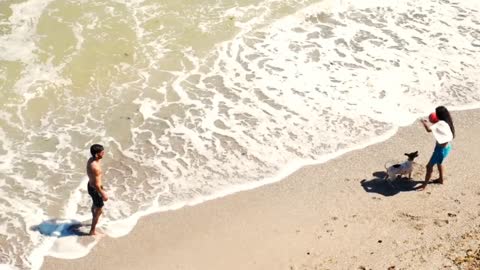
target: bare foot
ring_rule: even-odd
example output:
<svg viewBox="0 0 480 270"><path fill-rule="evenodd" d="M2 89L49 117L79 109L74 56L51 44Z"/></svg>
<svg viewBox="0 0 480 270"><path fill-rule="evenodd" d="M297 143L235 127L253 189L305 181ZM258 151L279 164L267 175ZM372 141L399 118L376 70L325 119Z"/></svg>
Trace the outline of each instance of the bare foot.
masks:
<svg viewBox="0 0 480 270"><path fill-rule="evenodd" d="M415 190L420 191L421 191L425 190L426 186L426 184L423 184Z"/></svg>
<svg viewBox="0 0 480 270"><path fill-rule="evenodd" d="M432 183L439 184L443 184L443 179L435 179L437 180L433 180Z"/></svg>
<svg viewBox="0 0 480 270"><path fill-rule="evenodd" d="M91 236L102 236L103 234L103 233L96 231L90 231L89 234Z"/></svg>

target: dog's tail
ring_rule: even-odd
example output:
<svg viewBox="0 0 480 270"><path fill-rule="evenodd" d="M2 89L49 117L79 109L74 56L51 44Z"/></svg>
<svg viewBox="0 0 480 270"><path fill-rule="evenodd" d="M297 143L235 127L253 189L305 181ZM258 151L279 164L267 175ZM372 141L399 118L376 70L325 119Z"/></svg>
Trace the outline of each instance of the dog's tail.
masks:
<svg viewBox="0 0 480 270"><path fill-rule="evenodd" d="M395 164L399 164L398 163L397 161L389 160L391 161L387 161L384 165L385 170L386 170L390 167Z"/></svg>

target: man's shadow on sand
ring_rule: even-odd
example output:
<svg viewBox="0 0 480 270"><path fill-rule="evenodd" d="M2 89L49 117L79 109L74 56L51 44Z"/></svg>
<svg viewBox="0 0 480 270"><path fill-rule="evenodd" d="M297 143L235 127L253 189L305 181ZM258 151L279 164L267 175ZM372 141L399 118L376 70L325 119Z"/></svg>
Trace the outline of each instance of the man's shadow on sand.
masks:
<svg viewBox="0 0 480 270"><path fill-rule="evenodd" d="M379 171L373 173L374 178L369 180L364 179L360 182L365 191L371 193L376 193L380 194L384 196L394 196L400 192L404 192L415 191L418 184L423 183L423 181L410 180L406 177L398 178L394 180L386 180L387 173L383 171Z"/></svg>
<svg viewBox="0 0 480 270"><path fill-rule="evenodd" d="M41 234L46 236L59 238L73 236L87 236L90 229L91 224L85 224L80 222L76 220L58 219L51 219L44 221L38 225L32 226L30 229L33 231L37 231Z"/></svg>

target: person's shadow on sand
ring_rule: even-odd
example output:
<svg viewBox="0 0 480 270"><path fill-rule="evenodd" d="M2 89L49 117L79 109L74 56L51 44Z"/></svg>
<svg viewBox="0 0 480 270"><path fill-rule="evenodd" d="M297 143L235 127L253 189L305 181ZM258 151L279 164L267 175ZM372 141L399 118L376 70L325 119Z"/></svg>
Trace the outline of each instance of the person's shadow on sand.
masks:
<svg viewBox="0 0 480 270"><path fill-rule="evenodd" d="M360 183L366 192L372 193L376 193L380 194L384 196L393 196L401 192L405 192L417 190L416 189L417 184L424 182L422 181L410 180L406 178L398 178L394 180L386 180L387 173L383 171L379 171L373 173L374 178L369 180L363 179Z"/></svg>
<svg viewBox="0 0 480 270"><path fill-rule="evenodd" d="M91 224L84 224L79 221L75 220L57 219L52 219L41 222L39 225L32 226L30 229L33 231L37 231L43 235L53 237L62 238L60 237L79 236L87 236L90 228Z"/></svg>

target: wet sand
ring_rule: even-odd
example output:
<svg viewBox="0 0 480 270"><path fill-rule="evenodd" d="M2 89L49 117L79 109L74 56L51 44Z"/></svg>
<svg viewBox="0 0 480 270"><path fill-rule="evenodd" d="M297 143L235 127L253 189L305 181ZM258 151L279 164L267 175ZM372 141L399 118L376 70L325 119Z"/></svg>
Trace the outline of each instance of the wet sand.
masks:
<svg viewBox="0 0 480 270"><path fill-rule="evenodd" d="M451 269L458 265L466 268L476 260L472 254L479 247L480 231L480 186L479 182L480 138L480 110L452 112L457 132L452 151L446 163L445 185L430 184L425 191L415 191L425 172L424 167L433 151L434 141L432 134L426 132L419 122L400 129L395 136L384 142L351 152L323 164L304 167L280 182L178 210L155 214L142 219L128 236L117 238L105 238L85 257L73 260L64 260L47 257L41 269L117 269L230 269L280 269ZM419 150L412 180L397 180L392 183L382 180L385 161L405 159L404 153ZM435 167L433 179L438 175Z"/></svg>

